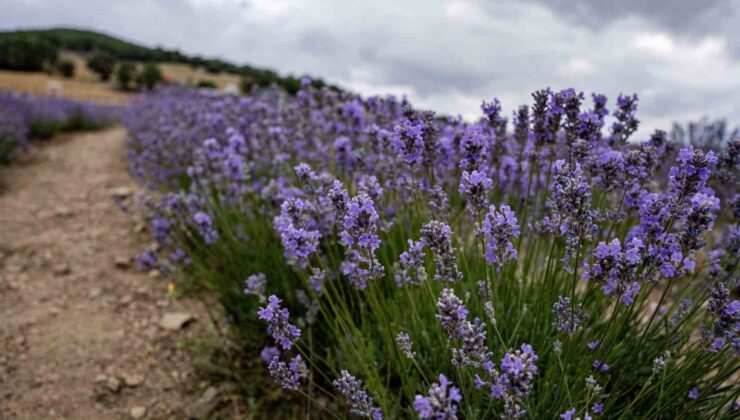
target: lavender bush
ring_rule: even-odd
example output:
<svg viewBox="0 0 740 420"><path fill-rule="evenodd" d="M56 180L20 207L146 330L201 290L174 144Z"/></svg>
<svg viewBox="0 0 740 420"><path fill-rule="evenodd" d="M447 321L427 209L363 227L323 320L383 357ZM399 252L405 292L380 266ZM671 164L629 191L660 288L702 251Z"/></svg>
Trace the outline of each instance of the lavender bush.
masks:
<svg viewBox="0 0 740 420"><path fill-rule="evenodd" d="M116 106L91 103L65 98L53 96L36 96L17 93L0 91L0 163L5 163L10 160L15 150L29 146L32 141L48 138L61 131L97 129L109 125L118 120L120 112L120 108Z"/></svg>
<svg viewBox="0 0 740 420"><path fill-rule="evenodd" d="M281 404L320 418L354 416L368 418L626 418L733 417L737 415L740 302L734 296L740 247L740 201L737 186L739 139L714 152L673 144L662 131L643 142L631 139L638 126L636 95L619 97L611 111L604 95L587 96L572 89L535 91L532 104L519 107L508 122L497 100L482 104L483 116L476 122L436 115L393 97L370 97L314 88L307 80L295 98L278 94L241 98L169 89L138 99L126 115L132 172L154 192L149 203L153 233L160 246L159 257L146 259L177 276L182 290L218 300L234 337L241 337L242 370L228 370L258 404L267 398L258 378L272 374L275 388L286 390Z"/></svg>

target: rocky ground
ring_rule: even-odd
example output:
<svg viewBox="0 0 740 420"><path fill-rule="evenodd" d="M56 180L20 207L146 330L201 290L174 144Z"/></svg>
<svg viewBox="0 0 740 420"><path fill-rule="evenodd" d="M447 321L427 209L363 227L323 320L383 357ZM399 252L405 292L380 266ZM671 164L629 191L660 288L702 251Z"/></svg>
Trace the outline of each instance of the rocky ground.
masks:
<svg viewBox="0 0 740 420"><path fill-rule="evenodd" d="M148 245L149 237L142 222L120 209L119 200L137 194L136 185L125 169L124 132L120 127L103 131L61 136L30 151L9 167L0 168L0 418L37 419L182 418L196 416L216 398L216 389L194 379L188 354L179 347L183 341L207 330L207 317L196 302L175 301L168 297L168 279L159 272L141 272L134 267L133 258Z"/></svg>

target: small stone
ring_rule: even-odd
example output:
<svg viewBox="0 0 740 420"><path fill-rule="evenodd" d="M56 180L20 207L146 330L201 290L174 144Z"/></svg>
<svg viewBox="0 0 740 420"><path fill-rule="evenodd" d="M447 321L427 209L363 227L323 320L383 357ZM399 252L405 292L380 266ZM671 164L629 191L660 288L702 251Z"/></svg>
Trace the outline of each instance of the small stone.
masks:
<svg viewBox="0 0 740 420"><path fill-rule="evenodd" d="M159 325L163 328L169 330L178 330L183 328L189 323L195 319L193 315L188 313L173 312L171 313L165 313L160 320Z"/></svg>
<svg viewBox="0 0 740 420"><path fill-rule="evenodd" d="M148 272L148 276L151 278L159 278L160 276L160 271L156 269L153 269Z"/></svg>
<svg viewBox="0 0 740 420"><path fill-rule="evenodd" d="M94 287L96 288L92 288L89 292L89 297L93 299L95 299L102 295L102 289L98 287Z"/></svg>
<svg viewBox="0 0 740 420"><path fill-rule="evenodd" d="M108 377L107 376L103 374L98 374L95 379L95 383L106 383L108 379Z"/></svg>
<svg viewBox="0 0 740 420"><path fill-rule="evenodd" d="M122 306L126 306L130 304L133 300L133 297L130 295L125 295L120 299L120 303Z"/></svg>
<svg viewBox="0 0 740 420"><path fill-rule="evenodd" d="M134 407L130 410L130 414L133 419L140 419L145 417L147 412L147 411L146 407L136 406L138 407Z"/></svg>
<svg viewBox="0 0 740 420"><path fill-rule="evenodd" d="M131 374L129 375L124 375L124 381L126 386L131 387L137 387L143 384L144 380L144 376L142 375L135 374Z"/></svg>
<svg viewBox="0 0 740 420"><path fill-rule="evenodd" d="M132 195L132 191L130 188L126 187L118 187L110 190L110 194L112 197L122 199Z"/></svg>
<svg viewBox="0 0 740 420"><path fill-rule="evenodd" d="M64 264L61 264L54 267L53 270L54 275L58 276L62 276L67 275L71 273L71 269L68 265Z"/></svg>
<svg viewBox="0 0 740 420"><path fill-rule="evenodd" d="M120 379L114 376L110 376L107 380L107 386L110 391L114 393L118 393L121 389L122 383Z"/></svg>
<svg viewBox="0 0 740 420"><path fill-rule="evenodd" d="M134 226L134 232L136 233L140 233L144 232L147 228L147 225L141 221Z"/></svg>
<svg viewBox="0 0 740 420"><path fill-rule="evenodd" d="M115 267L121 269L126 269L130 267L132 263L132 259L129 257L119 256L115 258L114 263Z"/></svg>
<svg viewBox="0 0 740 420"><path fill-rule="evenodd" d="M212 402L216 397L218 395L218 391L215 387L211 386L206 389L206 390L200 397L198 402L201 404L208 404Z"/></svg>
<svg viewBox="0 0 740 420"><path fill-rule="evenodd" d="M57 207L55 210L54 214L58 217L66 218L72 216L74 212L73 211L73 210L67 207Z"/></svg>

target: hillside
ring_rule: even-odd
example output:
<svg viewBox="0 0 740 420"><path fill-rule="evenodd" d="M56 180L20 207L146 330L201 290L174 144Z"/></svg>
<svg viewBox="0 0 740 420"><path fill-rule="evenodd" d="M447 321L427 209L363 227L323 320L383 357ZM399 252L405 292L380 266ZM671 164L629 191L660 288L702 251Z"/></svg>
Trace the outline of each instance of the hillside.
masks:
<svg viewBox="0 0 740 420"><path fill-rule="evenodd" d="M257 68L247 65L239 65L218 59L187 55L177 50L158 47L152 48L130 42L99 32L65 28L40 30L27 30L7 32L0 32L0 68L25 71L42 71L41 66L30 63L23 57L23 53L32 49L39 52L45 61L55 62L62 51L71 51L84 54L100 51L107 52L120 61L130 61L185 64L193 68L202 68L207 73L213 75L224 73L237 76L251 83L261 86L276 84L292 94L299 88L299 78L291 75L282 76L272 70ZM321 80L314 78L314 83L318 86L326 84Z"/></svg>

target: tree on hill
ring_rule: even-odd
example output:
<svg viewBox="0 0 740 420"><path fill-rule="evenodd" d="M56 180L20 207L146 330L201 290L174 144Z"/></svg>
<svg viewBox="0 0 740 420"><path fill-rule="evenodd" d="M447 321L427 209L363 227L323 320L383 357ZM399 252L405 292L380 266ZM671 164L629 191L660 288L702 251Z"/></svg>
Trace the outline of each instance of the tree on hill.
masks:
<svg viewBox="0 0 740 420"><path fill-rule="evenodd" d="M0 38L0 68L7 69L25 71L42 71L47 66L53 65L57 59L57 50L50 42L37 36L28 34L18 35L11 36Z"/></svg>
<svg viewBox="0 0 740 420"><path fill-rule="evenodd" d="M143 67L137 79L139 85L143 86L150 90L158 83L164 81L163 75L160 69L156 64L152 63L146 63Z"/></svg>
<svg viewBox="0 0 740 420"><path fill-rule="evenodd" d="M102 51L100 51L93 54L87 61L87 66L94 72L98 74L103 81L109 80L112 73L113 73L115 65L115 58L109 53Z"/></svg>
<svg viewBox="0 0 740 420"><path fill-rule="evenodd" d="M116 75L117 80L119 84L122 89L127 90L131 88L130 84L137 79L137 69L135 64L131 62L122 62L118 67Z"/></svg>
<svg viewBox="0 0 740 420"><path fill-rule="evenodd" d="M56 66L57 71L65 78L72 78L75 73L75 65L73 61L68 59L63 59L58 62Z"/></svg>

